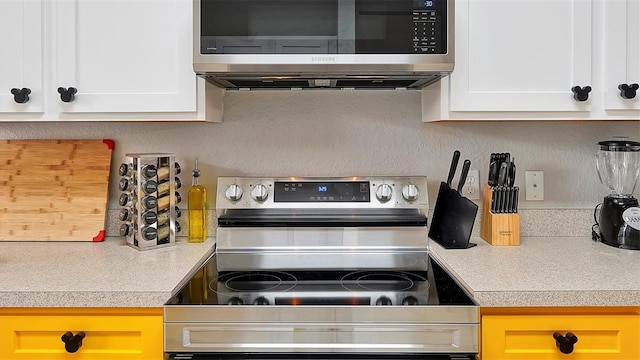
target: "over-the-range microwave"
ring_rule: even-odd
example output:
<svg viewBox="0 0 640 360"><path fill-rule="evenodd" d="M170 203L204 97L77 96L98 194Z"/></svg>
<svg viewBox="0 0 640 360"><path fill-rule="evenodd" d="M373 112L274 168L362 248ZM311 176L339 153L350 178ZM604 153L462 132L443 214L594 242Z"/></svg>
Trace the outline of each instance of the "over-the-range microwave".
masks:
<svg viewBox="0 0 640 360"><path fill-rule="evenodd" d="M194 71L218 86L230 89L255 88L421 88L449 74L454 68L454 0L194 0Z"/></svg>

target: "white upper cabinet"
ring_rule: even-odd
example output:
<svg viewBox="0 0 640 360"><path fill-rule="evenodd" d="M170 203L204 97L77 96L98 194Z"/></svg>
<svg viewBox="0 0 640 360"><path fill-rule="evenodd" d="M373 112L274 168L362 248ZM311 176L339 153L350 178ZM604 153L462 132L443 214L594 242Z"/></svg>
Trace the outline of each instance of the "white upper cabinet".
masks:
<svg viewBox="0 0 640 360"><path fill-rule="evenodd" d="M616 110L627 110L631 109L640 110L640 70L640 0L609 0L605 2L604 15L604 26L606 30L603 34L604 50L604 65L605 109L612 112Z"/></svg>
<svg viewBox="0 0 640 360"><path fill-rule="evenodd" d="M640 119L637 99L622 99L618 85L638 83L640 41L640 0L456 0L456 55L454 72L439 83L423 89L423 120L577 120Z"/></svg>
<svg viewBox="0 0 640 360"><path fill-rule="evenodd" d="M456 1L456 52L455 72L451 75L451 89L455 92L451 98L450 107L452 111L552 111L585 110L588 105L574 100L571 87L591 85L591 2L587 0L535 0L531 1L495 0L482 1L472 0Z"/></svg>
<svg viewBox="0 0 640 360"><path fill-rule="evenodd" d="M192 41L192 7L180 0L142 0L124 1L102 0L57 0L57 34L56 75L58 87L77 88L76 101L67 103L60 101L60 110L64 112L146 112L150 111L196 112L196 79L191 62Z"/></svg>
<svg viewBox="0 0 640 360"><path fill-rule="evenodd" d="M44 108L42 69L43 63L42 34L42 1L8 0L0 0L0 113L11 112L29 112L33 113L43 112Z"/></svg>
<svg viewBox="0 0 640 360"><path fill-rule="evenodd" d="M192 0L131 0L125 1L103 0L0 0L0 36L1 90L0 121L150 120L204 120L208 118L204 81L196 77L192 67ZM21 105L8 98L11 88L19 88L32 86L29 102ZM212 89L220 99L223 91Z"/></svg>

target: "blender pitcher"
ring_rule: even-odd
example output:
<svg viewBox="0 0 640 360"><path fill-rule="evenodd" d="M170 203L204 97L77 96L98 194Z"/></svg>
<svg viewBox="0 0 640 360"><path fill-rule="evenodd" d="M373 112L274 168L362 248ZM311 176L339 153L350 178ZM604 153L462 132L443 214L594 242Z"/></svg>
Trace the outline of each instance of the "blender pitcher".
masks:
<svg viewBox="0 0 640 360"><path fill-rule="evenodd" d="M600 213L599 222L600 235L603 242L609 245L627 249L640 249L640 210L637 199L633 197L633 193L640 177L640 142L631 141L625 138L615 138L611 140L598 142L600 147L597 156L597 167L599 178L608 191L608 195L604 197Z"/></svg>

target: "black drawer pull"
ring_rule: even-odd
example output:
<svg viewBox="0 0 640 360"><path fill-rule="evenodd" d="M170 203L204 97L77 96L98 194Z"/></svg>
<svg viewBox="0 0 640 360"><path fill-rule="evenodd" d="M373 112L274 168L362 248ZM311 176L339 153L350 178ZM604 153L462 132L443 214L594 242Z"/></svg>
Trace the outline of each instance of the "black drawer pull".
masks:
<svg viewBox="0 0 640 360"><path fill-rule="evenodd" d="M32 91L28 88L23 88L19 89L17 88L13 88L12 87L11 92L14 96L14 101L17 103L27 103L29 100L29 95Z"/></svg>
<svg viewBox="0 0 640 360"><path fill-rule="evenodd" d="M574 96L573 96L576 101L581 102L587 101L589 96L589 92L593 89L589 86L582 87L578 86L575 86L571 88L571 89L574 94Z"/></svg>
<svg viewBox="0 0 640 360"><path fill-rule="evenodd" d="M574 349L574 345L578 340L577 336L570 332L567 332L565 336L562 335L558 332L554 332L553 337L556 342L556 346L560 351L560 352L564 354L568 354L572 353Z"/></svg>
<svg viewBox="0 0 640 360"><path fill-rule="evenodd" d="M636 97L637 91L640 87L638 83L630 84L623 83L618 86L618 88L620 91L620 96L625 99L632 99Z"/></svg>
<svg viewBox="0 0 640 360"><path fill-rule="evenodd" d="M57 90L60 95L61 101L66 102L70 102L74 101L77 90L76 88L72 87L67 88L59 87Z"/></svg>
<svg viewBox="0 0 640 360"><path fill-rule="evenodd" d="M85 336L85 332L79 332L74 336L72 332L68 331L61 336L61 340L65 343L65 350L69 353L74 353L78 351L82 345L82 341Z"/></svg>

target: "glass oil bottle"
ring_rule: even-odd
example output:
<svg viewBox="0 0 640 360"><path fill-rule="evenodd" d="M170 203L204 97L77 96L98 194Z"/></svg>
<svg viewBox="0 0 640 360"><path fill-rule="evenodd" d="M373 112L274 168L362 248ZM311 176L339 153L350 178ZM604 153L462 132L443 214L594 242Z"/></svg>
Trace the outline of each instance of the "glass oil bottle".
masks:
<svg viewBox="0 0 640 360"><path fill-rule="evenodd" d="M193 179L192 184L188 190L188 242L203 242L206 238L206 190L203 185L199 184L200 171L198 168L198 161L196 157L194 170L192 171Z"/></svg>

